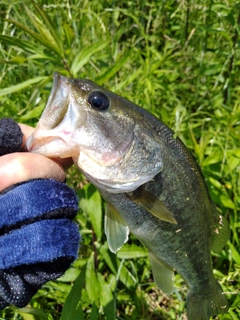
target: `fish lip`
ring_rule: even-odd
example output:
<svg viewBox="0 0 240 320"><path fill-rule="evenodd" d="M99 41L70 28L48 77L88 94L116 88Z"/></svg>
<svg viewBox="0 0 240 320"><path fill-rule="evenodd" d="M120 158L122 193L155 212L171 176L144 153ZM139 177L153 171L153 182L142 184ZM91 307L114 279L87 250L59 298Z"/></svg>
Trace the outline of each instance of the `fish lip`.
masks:
<svg viewBox="0 0 240 320"><path fill-rule="evenodd" d="M72 79L66 77L57 72L54 72L53 77L53 83L51 91L51 93L56 91L60 83L60 86L63 86L66 91L68 90L66 90L68 87L70 83L71 85Z"/></svg>
<svg viewBox="0 0 240 320"><path fill-rule="evenodd" d="M54 72L53 77L53 82L51 91L50 95L54 92L55 92L58 86L60 81L61 81L61 74L57 72Z"/></svg>
<svg viewBox="0 0 240 320"><path fill-rule="evenodd" d="M69 102L69 96L71 88L71 80L63 76L56 71L53 75L53 82L49 97L45 108L41 116L40 120L42 129L50 130L56 128L60 124L64 118L68 110Z"/></svg>
<svg viewBox="0 0 240 320"><path fill-rule="evenodd" d="M53 136L39 137L35 137L31 135L27 140L26 143L26 149L30 152L34 153L41 154L41 153L45 155L46 150L45 150L44 146L54 141L56 144L56 140L61 141L61 145L63 142L65 146L66 145L66 141L60 137Z"/></svg>
<svg viewBox="0 0 240 320"><path fill-rule="evenodd" d="M58 72L54 72L53 77L53 82L51 90L48 101L46 107L47 109L48 105L52 104L53 101L51 101L55 98L56 94L62 91L61 88L63 87L67 93L68 85L66 84L70 82L68 78L63 76L59 73Z"/></svg>
<svg viewBox="0 0 240 320"><path fill-rule="evenodd" d="M50 137L43 138L39 141L41 141L40 145L38 139L33 139L33 144L30 140L27 147L28 151L32 153L39 154L47 157L54 158L58 157L61 158L71 158L75 156L78 156L79 152L79 149L74 152L70 149L69 151L68 148L68 144L61 137L57 137L57 140L55 136L48 136ZM51 143L54 142L54 145L61 145L60 152L59 149L51 148ZM64 150L64 154L63 156L62 150ZM45 147L48 146L47 148Z"/></svg>
<svg viewBox="0 0 240 320"><path fill-rule="evenodd" d="M45 148L46 145L51 145L54 141L57 145L61 145L66 150L69 142L69 137L73 134L72 130L66 131L64 128L64 121L66 121L66 115L70 112L71 114L71 108L69 109L71 85L71 79L63 76L59 73L55 72L53 76L53 82L51 91L45 108L35 130L27 140L26 143L26 149L31 152L36 153L42 154L50 156L55 156L56 154L51 153L51 149ZM72 123L70 120L74 117L68 117L69 127L72 127Z"/></svg>

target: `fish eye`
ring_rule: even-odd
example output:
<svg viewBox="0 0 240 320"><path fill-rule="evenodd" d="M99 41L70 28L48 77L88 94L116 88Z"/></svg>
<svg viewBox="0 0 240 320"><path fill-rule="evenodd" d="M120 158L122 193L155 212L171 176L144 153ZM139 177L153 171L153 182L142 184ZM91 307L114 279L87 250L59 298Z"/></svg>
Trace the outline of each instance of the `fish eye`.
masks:
<svg viewBox="0 0 240 320"><path fill-rule="evenodd" d="M90 93L88 99L88 103L95 109L99 111L105 111L109 108L110 104L109 98L103 92L99 91L95 91Z"/></svg>

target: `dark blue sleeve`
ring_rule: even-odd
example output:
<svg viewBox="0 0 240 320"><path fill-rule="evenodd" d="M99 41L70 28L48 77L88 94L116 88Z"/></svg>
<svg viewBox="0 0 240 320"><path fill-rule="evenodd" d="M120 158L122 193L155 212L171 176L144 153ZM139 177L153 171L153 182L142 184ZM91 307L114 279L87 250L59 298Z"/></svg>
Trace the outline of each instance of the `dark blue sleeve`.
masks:
<svg viewBox="0 0 240 320"><path fill-rule="evenodd" d="M34 179L10 187L0 193L0 310L11 304L19 307L23 307L28 304L32 297L46 281L58 279L70 266L77 257L78 253L80 238L78 227L72 220L76 215L78 208L78 200L74 191L65 184L56 181L52 179ZM16 151L22 151L22 136L19 132L19 126L8 119L7 121L0 121L0 155ZM6 132L10 125L11 129L10 132Z"/></svg>

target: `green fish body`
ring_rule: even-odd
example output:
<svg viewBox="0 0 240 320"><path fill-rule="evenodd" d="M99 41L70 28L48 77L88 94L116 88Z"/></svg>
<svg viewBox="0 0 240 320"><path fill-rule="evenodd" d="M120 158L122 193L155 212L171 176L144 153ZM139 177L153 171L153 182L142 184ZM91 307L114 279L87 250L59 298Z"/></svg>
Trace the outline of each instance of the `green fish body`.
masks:
<svg viewBox="0 0 240 320"><path fill-rule="evenodd" d="M187 311L189 320L207 320L214 315L227 312L228 304L220 286L213 275L211 251L220 251L228 239L229 229L227 221L219 215L210 197L200 169L192 155L181 141L175 137L173 131L151 114L127 100L87 80L69 79L55 73L53 88L46 107L34 133L27 141L28 150L50 157L59 156L63 158L71 156L78 167L97 188L107 203L105 219L105 230L110 250L115 252L127 241L129 232L133 233L148 249L155 282L161 290L168 294L173 291L174 271L178 272L185 280L189 290L187 297Z"/></svg>

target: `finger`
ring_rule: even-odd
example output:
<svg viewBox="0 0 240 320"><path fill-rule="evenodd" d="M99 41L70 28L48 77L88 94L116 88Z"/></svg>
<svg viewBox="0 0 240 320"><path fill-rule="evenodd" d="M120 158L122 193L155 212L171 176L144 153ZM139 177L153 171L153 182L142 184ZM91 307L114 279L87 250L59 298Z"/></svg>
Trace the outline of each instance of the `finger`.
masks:
<svg viewBox="0 0 240 320"><path fill-rule="evenodd" d="M18 124L20 127L23 134L23 146L25 146L26 142L26 141L30 135L31 135L34 130L34 128L30 126L24 124L18 123Z"/></svg>
<svg viewBox="0 0 240 320"><path fill-rule="evenodd" d="M65 170L69 169L72 166L73 162L72 158L61 158L57 157L59 158L52 158L52 160L58 162L64 169Z"/></svg>
<svg viewBox="0 0 240 320"><path fill-rule="evenodd" d="M0 157L0 192L4 189L14 184L25 181L30 179L39 178L52 178L56 180L61 182L65 180L65 173L63 167L59 163L40 155L28 153L12 153Z"/></svg>

